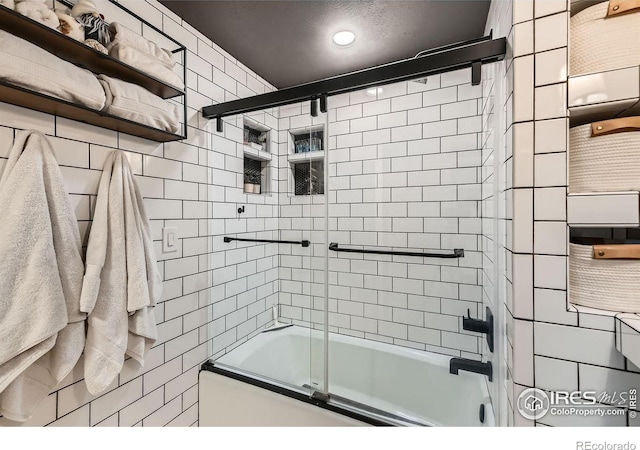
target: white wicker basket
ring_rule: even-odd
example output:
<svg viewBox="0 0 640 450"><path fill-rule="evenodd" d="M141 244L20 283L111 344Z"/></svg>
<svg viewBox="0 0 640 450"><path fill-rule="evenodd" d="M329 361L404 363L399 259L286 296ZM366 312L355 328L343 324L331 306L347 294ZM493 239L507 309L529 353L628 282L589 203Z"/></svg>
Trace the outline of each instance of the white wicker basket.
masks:
<svg viewBox="0 0 640 450"><path fill-rule="evenodd" d="M569 269L569 281L570 303L600 309L623 312L640 312L640 245L608 245L598 246L570 244Z"/></svg>
<svg viewBox="0 0 640 450"><path fill-rule="evenodd" d="M640 116L615 119L575 127L570 130L569 173L569 192L573 193L590 192L606 192L640 190Z"/></svg>
<svg viewBox="0 0 640 450"><path fill-rule="evenodd" d="M612 0L597 4L582 11L573 16L570 21L570 75L578 75L611 70L640 65L640 0Z"/></svg>

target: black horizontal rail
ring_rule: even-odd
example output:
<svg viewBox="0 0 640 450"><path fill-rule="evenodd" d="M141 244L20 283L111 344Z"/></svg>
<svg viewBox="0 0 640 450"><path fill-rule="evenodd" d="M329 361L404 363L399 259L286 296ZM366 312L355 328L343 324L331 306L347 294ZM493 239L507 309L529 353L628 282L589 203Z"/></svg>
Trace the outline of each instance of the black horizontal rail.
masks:
<svg viewBox="0 0 640 450"><path fill-rule="evenodd" d="M221 127L222 117L276 107L319 98L326 100L326 96L332 96L385 84L404 81L470 67L478 68L483 64L492 63L504 59L507 45L506 38L493 39L489 36L421 52L423 56L400 61L329 78L275 91L204 107L202 109L203 117L209 119L217 118ZM472 84L479 84L477 73Z"/></svg>
<svg viewBox="0 0 640 450"><path fill-rule="evenodd" d="M236 238L225 236L224 238L224 242L227 243L234 241L249 242L273 243L281 243L301 245L303 247L310 247L310 241L308 240L295 241L283 240L276 240L258 239L254 239Z"/></svg>
<svg viewBox="0 0 640 450"><path fill-rule="evenodd" d="M454 249L452 253L440 253L418 252L397 251L375 250L340 248L338 243L330 243L329 248L330 250L338 252L363 253L368 254L379 254L386 255L407 256L426 257L435 258L457 258L464 257L464 249Z"/></svg>

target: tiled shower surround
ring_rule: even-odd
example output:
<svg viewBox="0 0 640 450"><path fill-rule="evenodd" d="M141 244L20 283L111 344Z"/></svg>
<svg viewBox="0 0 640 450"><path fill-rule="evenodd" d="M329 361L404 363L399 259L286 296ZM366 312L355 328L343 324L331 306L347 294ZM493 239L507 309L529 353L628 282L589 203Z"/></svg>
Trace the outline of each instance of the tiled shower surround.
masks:
<svg viewBox="0 0 640 450"><path fill-rule="evenodd" d="M232 347L272 319L268 306L277 290L277 248L271 245L240 250L222 242L222 234L257 229L276 229L277 223L270 223L277 214L276 197L245 196L242 192L243 156L242 148L243 130L231 120L225 123L224 133L215 132L215 123L202 119L200 110L203 106L274 90L269 84L156 1L122 0L122 4L187 47L187 73L188 139L180 142L161 144L6 104L0 104L0 172L4 167L15 134L20 129L38 129L50 137L74 206L85 245L91 222L103 162L107 154L115 149L126 151L145 201L164 285L161 302L155 308L159 337L141 369L128 360L116 383L96 399L88 393L82 378L82 361L40 406L36 414L26 425L83 426L189 426L198 424L198 371L201 364L211 356ZM149 38L167 46L159 35L106 0L97 0L96 5L109 21L118 21ZM178 228L178 252L162 254L161 246L162 226ZM242 203L246 208L246 214L239 219L237 208ZM0 426L13 425L0 417ZM278 126L273 118L270 125Z"/></svg>
<svg viewBox="0 0 640 450"><path fill-rule="evenodd" d="M469 311L476 318L481 304L481 152L481 86L472 86L468 69L430 77L426 80L404 82L329 98L328 125L329 169L329 239L343 247L445 252L458 248L465 249L464 259L446 259L329 252L329 331L415 348L480 359L479 337L461 330L461 317ZM300 325L322 328L324 300L324 196L292 196L288 191L287 170L288 130L313 124L305 104L282 109L280 118L281 228L285 239L312 239L311 249L281 246L279 304L282 317ZM314 125L325 123L325 117L313 118Z"/></svg>

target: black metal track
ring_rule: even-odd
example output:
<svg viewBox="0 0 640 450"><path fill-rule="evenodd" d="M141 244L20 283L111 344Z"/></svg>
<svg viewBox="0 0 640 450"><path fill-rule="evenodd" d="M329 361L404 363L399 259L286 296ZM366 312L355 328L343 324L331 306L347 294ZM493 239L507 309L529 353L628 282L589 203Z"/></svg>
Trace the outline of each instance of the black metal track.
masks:
<svg viewBox="0 0 640 450"><path fill-rule="evenodd" d="M347 252L354 253L375 254L387 255L404 256L428 257L433 258L457 258L464 257L464 249L454 249L453 253L447 254L438 253L418 252L397 251L375 250L358 249L340 248L338 243L330 243L329 248L330 250L338 252Z"/></svg>
<svg viewBox="0 0 640 450"><path fill-rule="evenodd" d="M392 63L276 91L204 107L202 111L203 117L210 119L251 112L319 98L341 94L384 84L403 81L474 66L473 84L479 83L478 70L479 65L503 60L506 52L506 38L492 39L486 37L427 51L424 56Z"/></svg>
<svg viewBox="0 0 640 450"><path fill-rule="evenodd" d="M234 241L249 242L273 243L281 243L301 245L303 247L310 247L310 241L306 240L297 241L279 240L254 239L235 238L224 236L224 242L227 243Z"/></svg>

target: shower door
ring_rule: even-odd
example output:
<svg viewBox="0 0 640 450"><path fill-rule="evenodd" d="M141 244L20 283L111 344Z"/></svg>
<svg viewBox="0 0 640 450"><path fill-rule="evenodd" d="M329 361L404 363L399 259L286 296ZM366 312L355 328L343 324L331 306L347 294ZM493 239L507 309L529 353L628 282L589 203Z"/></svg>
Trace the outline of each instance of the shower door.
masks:
<svg viewBox="0 0 640 450"><path fill-rule="evenodd" d="M449 374L449 359L457 356L479 361L483 355L483 342L478 334L462 330L462 316L483 317L482 296L482 229L481 86L471 86L471 73L469 69L413 81L397 83L329 97L328 142L329 257L328 262L329 302L328 381L330 401L391 423L426 425L478 425L479 410L489 403L486 377L461 371L456 375Z"/></svg>
<svg viewBox="0 0 640 450"><path fill-rule="evenodd" d="M324 329L325 318L326 220L324 165L326 114L311 115L310 104L306 102L234 116L225 127L225 137L214 136L214 151L225 154L215 165L213 178L214 254L214 268L213 281L219 298L214 300L212 307L215 321L214 342L223 345L227 336L231 344L214 363L220 367L312 396L326 391ZM221 330L226 333L217 337Z"/></svg>
<svg viewBox="0 0 640 450"><path fill-rule="evenodd" d="M321 397L326 392L325 377L326 346L324 345L325 315L325 271L327 248L325 191L326 115L318 110L317 100L313 109L308 101L280 108L280 190L280 233L283 240L309 240L309 247L281 245L279 302L282 319L294 324L297 332L307 335L308 339L304 362L309 374L300 387L312 395Z"/></svg>

